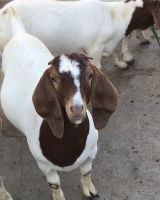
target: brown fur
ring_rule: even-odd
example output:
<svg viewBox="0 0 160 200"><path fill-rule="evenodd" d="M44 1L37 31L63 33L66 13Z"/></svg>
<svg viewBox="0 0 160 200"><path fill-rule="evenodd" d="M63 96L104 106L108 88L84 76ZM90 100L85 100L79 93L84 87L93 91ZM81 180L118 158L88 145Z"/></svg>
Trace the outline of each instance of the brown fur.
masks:
<svg viewBox="0 0 160 200"><path fill-rule="evenodd" d="M144 4L142 8L136 8L135 12L134 12L130 23L126 32L126 35L129 35L132 31L137 29L144 30L151 26L155 25L154 24L160 29L160 1L158 0L143 0Z"/></svg>
<svg viewBox="0 0 160 200"><path fill-rule="evenodd" d="M83 150L85 147L86 141L89 131L89 124L88 117L78 126L73 125L69 120L65 111L63 110L62 112L65 123L64 124L64 131L63 138L61 139L57 139L53 134L47 122L44 120L41 126L40 132L40 136L39 141L40 139L40 144L43 154L49 161L58 166L63 167L67 166L72 165L81 154Z"/></svg>
<svg viewBox="0 0 160 200"><path fill-rule="evenodd" d="M64 123L60 106L56 93L55 88L50 77L50 74L49 69L45 71L39 82L33 95L33 102L36 110L38 114L44 118L48 123L52 131L58 139L63 137Z"/></svg>
<svg viewBox="0 0 160 200"><path fill-rule="evenodd" d="M117 95L118 95L116 90L112 84L109 80L105 75L104 73L103 73L94 66L91 67L94 69L94 76L92 82L92 92L91 96L92 110L92 114L95 126L98 130L104 128L107 124L110 117L113 113L115 110L117 103Z"/></svg>

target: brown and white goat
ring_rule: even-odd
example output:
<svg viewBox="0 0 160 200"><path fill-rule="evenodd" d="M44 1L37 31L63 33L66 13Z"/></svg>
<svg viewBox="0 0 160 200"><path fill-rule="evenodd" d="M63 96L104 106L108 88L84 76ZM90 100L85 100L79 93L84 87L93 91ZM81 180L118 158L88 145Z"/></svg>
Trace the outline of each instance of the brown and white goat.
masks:
<svg viewBox="0 0 160 200"><path fill-rule="evenodd" d="M137 7L134 12L128 27L125 34L125 37L122 42L122 58L125 63L124 62L124 67L125 69L125 64L127 68L127 63L133 63L134 59L133 60L133 56L129 50L128 43L129 45L129 38L131 37L131 33L135 30L144 30L150 27L155 25L156 27L160 29L160 0L143 0L143 6L144 7L140 8ZM145 41L143 36L142 33L143 32L138 31L137 37L144 42ZM146 41L147 43L147 40Z"/></svg>
<svg viewBox="0 0 160 200"><path fill-rule="evenodd" d="M86 197L90 197L97 196L97 192L91 180L92 161L95 157L97 152L98 129L105 127L110 117L116 108L117 102L117 94L116 90L105 74L92 65L88 57L82 54L62 55L54 58L50 63L49 69L47 65L48 61L52 59L52 55L40 40L26 33L18 23L20 22L10 8L10 16L15 19L11 21L12 25L16 27L14 34L4 49L2 57L2 69L4 73L4 78L1 91L1 102L2 108L6 116L11 123L26 135L28 144L31 152L36 160L39 167L45 175L52 190L54 200L65 200L61 187L60 180L57 171L70 171L76 168L80 168L81 176L81 181L83 192ZM91 101L92 108L92 116L87 109L87 104Z"/></svg>

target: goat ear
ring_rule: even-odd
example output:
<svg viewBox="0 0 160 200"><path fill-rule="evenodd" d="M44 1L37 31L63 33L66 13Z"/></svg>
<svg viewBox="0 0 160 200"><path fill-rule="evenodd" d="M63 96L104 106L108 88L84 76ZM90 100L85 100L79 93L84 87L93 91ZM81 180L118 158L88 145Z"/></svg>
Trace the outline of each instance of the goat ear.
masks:
<svg viewBox="0 0 160 200"><path fill-rule="evenodd" d="M112 115L116 108L118 98L118 94L115 88L111 82L108 79L103 72L102 72L94 66L92 64L93 71L92 88L91 95L92 113L94 123L95 127L99 130L105 127L106 126L111 115Z"/></svg>
<svg viewBox="0 0 160 200"><path fill-rule="evenodd" d="M38 84L36 88L32 97L33 103L38 114L45 119L48 123L52 131L57 138L61 138L63 137L64 127L64 123L62 113L59 102L57 96L55 88L50 77L50 73L49 69L45 71Z"/></svg>
<svg viewBox="0 0 160 200"><path fill-rule="evenodd" d="M152 14L154 21L155 24L158 29L160 29L160 5L158 6L157 6L153 8L152 9Z"/></svg>

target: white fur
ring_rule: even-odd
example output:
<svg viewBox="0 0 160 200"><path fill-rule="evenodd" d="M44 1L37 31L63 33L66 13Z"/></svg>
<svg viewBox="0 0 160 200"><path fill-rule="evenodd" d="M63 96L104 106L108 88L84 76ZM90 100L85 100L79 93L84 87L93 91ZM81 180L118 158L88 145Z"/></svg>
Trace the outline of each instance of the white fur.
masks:
<svg viewBox="0 0 160 200"><path fill-rule="evenodd" d="M73 96L73 105L77 106L78 105L83 105L83 101L82 98L80 91L80 79L79 81L80 72L79 63L75 62L77 61L71 60L67 57L65 55L61 55L60 60L61 60L60 65L59 72L62 73L70 73L74 81L75 87L76 85L76 90L77 90L76 92Z"/></svg>
<svg viewBox="0 0 160 200"><path fill-rule="evenodd" d="M53 199L54 200L65 200L63 192L60 186L59 188L55 190L56 189L52 189Z"/></svg>
<svg viewBox="0 0 160 200"><path fill-rule="evenodd" d="M132 62L134 59L132 54L130 50L129 49L129 40L132 34L132 33L128 36L130 37L124 37L124 39L122 39L122 48L121 53L123 56L121 60L118 57L115 51L112 52L111 57L114 62L115 66L120 67L118 68L124 69L128 67L128 63ZM142 31L141 30L137 30L136 32L141 44L148 43L149 41L144 35ZM121 2L124 0L102 0L100 1L109 2ZM106 47L104 49L103 56L107 56L109 55L107 51L106 52L107 46L106 44ZM65 1L72 1L70 0L62 0ZM61 0L55 0L58 1L63 1ZM71 0L74 1L78 1L76 0ZM125 48L125 52L124 50Z"/></svg>
<svg viewBox="0 0 160 200"><path fill-rule="evenodd" d="M120 2L103 2L95 0L80 1L72 2L62 2L50 0L28 0L24 1L20 0L15 0L5 6L2 10L5 10L9 6L13 6L20 16L24 24L27 31L40 39L49 49L54 55L64 53L68 53L85 51L88 55L94 58L93 62L97 67L101 68L100 62L102 53L105 48L108 55L109 55L124 35L132 16L134 11L137 6L142 7L142 0L132 1L128 3ZM1 21L1 15L0 17L0 23Z"/></svg>
<svg viewBox="0 0 160 200"><path fill-rule="evenodd" d="M78 106L79 104L79 106L83 105L83 102L82 97L80 92L80 88L78 87L76 92L73 97L73 105Z"/></svg>
<svg viewBox="0 0 160 200"><path fill-rule="evenodd" d="M80 81L77 77L77 79L74 79L74 82L77 88L76 87L77 90L75 94L73 96L73 105L78 106L82 106L83 104L83 102L80 90Z"/></svg>
<svg viewBox="0 0 160 200"><path fill-rule="evenodd" d="M92 161L93 160L89 159L81 166L80 170L81 174L81 184L83 192L84 195L89 198L90 196L91 198L91 192L93 195L97 195L98 194L96 189L91 180L91 173L90 173L92 169Z"/></svg>
<svg viewBox="0 0 160 200"><path fill-rule="evenodd" d="M75 62L77 61L71 60L67 57L65 55L61 55L60 60L60 65L59 72L61 73L65 73L66 71L66 73L70 72L73 78L75 78L79 77L80 73L79 66L78 68L79 63Z"/></svg>
<svg viewBox="0 0 160 200"><path fill-rule="evenodd" d="M91 115L88 110L87 113L89 120L89 133L87 138L86 145L83 151L77 160L70 166L65 167L61 167L54 165L48 160L44 156L42 153L39 139L40 129L43 119L39 116L35 110L32 100L32 96L35 89L43 73L48 67L47 62L53 58L52 54L48 50L41 41L34 37L28 34L20 29L20 30L13 34L4 49L2 57L2 67L4 74L4 79L2 84L1 93L1 102L2 108L6 116L10 122L22 132L24 133L27 138L28 145L32 154L36 160L39 167L43 172L50 183L60 185L60 181L58 175L56 174L56 170L63 171L70 171L81 166L89 158L93 160L97 152L97 147L98 133L94 126L93 120ZM55 198L56 192L52 191Z"/></svg>
<svg viewBox="0 0 160 200"><path fill-rule="evenodd" d="M127 36L123 39L122 44L122 51L123 61L126 63L128 63L132 61L133 59L133 57L130 51L129 50L128 44L129 42L130 37L131 39L131 34Z"/></svg>

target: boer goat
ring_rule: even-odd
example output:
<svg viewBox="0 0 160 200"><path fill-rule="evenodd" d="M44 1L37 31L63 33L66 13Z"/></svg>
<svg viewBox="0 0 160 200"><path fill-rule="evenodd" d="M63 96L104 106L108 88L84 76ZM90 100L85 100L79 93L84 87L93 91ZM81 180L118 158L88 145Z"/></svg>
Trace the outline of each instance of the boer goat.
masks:
<svg viewBox="0 0 160 200"><path fill-rule="evenodd" d="M105 47L106 52L110 54L117 44L123 37L127 29L132 17L135 10L137 6L142 7L143 5L143 0L138 0L126 2L105 2L94 0L88 0L72 2L64 2L49 0L26 0L28 1L15 0L5 6L0 12L0 24L4 23L3 19L5 14L6 8L11 5L17 12L21 19L27 31L41 40L48 47L51 52L55 55L63 53L82 52L86 52L90 57L94 58L93 63L99 68L101 67L100 62L102 53ZM5 41L0 40L0 49L3 50L4 44L7 40L7 30L3 32L6 36Z"/></svg>
<svg viewBox="0 0 160 200"><path fill-rule="evenodd" d="M122 44L122 56L123 60L126 64L128 63L132 63L134 59L133 60L133 56L129 50L128 45L128 40L130 37L130 33L134 30L138 30L136 29L143 30L144 30L151 26L152 26L155 24L156 27L160 29L160 0L143 0L144 3L142 8L136 8L135 13L134 11L133 16L129 25L126 31L125 36L126 36ZM141 32L138 32L137 36L142 42L146 42Z"/></svg>
<svg viewBox="0 0 160 200"><path fill-rule="evenodd" d="M90 58L82 54L61 55L52 59L52 55L40 40L26 33L13 8L8 8L4 14L8 20L6 24L10 24L13 33L3 52L2 59L2 68L4 75L1 92L1 102L3 111L10 122L22 132L25 134L31 152L36 160L39 167L45 175L49 184L50 184L54 200L65 200L61 187L60 180L57 171L70 171L76 168L80 168L81 176L81 181L83 192L86 197L92 197L97 196L97 192L91 180L92 161L95 157L97 152L98 129L102 129L107 123L110 117L115 110L117 102L117 93L115 88L105 75L90 62ZM87 109L87 104L91 101L92 108L92 116ZM48 60L50 67L47 66Z"/></svg>

